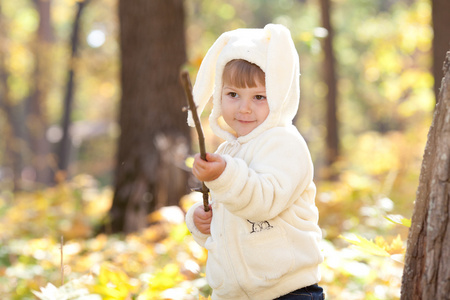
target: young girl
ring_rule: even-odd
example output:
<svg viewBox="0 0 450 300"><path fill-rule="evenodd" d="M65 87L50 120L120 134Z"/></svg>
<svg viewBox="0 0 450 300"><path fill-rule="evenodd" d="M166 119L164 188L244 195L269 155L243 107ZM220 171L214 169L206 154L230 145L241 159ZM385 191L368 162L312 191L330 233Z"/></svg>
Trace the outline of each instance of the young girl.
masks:
<svg viewBox="0 0 450 300"><path fill-rule="evenodd" d="M270 24L261 29L239 29L222 34L207 53L200 67L193 91L199 114L212 96L213 108L210 117L210 125L214 133L225 140L214 154L207 154L207 162L196 155L193 170L194 175L210 188L212 210L205 212L201 203L195 204L186 214L186 224L197 242L208 250L206 273L208 282L213 290L212 299L324 299L322 289L316 284L320 281L319 265L324 260L319 247L321 231L317 224L318 211L315 205L315 186L313 182L313 167L309 151L304 140L292 122L299 104L299 60L289 30L281 25ZM193 126L191 114L187 122Z"/></svg>

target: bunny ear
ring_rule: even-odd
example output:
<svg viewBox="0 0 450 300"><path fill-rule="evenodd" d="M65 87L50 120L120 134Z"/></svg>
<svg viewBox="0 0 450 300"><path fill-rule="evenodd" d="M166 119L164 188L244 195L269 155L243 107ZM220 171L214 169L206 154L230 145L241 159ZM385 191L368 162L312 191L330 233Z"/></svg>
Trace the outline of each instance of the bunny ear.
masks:
<svg viewBox="0 0 450 300"><path fill-rule="evenodd" d="M228 42L230 38L230 34L226 32L219 37L206 54L200 66L193 89L193 94L194 102L196 103L198 115L200 116L204 108L211 97L213 93L215 84L215 79L216 63L219 56L221 52ZM188 119L187 121L189 126L194 127L195 125L193 120L191 110L188 113Z"/></svg>
<svg viewBox="0 0 450 300"><path fill-rule="evenodd" d="M274 24L267 24L264 29L267 31L267 37L270 39L268 49L266 71L266 82L268 99L277 99L271 102L272 106L270 111L279 116L282 110L289 115L295 116L299 102L299 58L289 31L285 26Z"/></svg>

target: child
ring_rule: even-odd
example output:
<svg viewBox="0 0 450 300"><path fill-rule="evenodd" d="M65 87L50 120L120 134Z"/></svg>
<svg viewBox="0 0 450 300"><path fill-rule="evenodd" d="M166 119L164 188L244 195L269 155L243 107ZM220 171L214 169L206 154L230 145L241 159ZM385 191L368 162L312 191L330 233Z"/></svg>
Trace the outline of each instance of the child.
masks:
<svg viewBox="0 0 450 300"><path fill-rule="evenodd" d="M222 34L207 53L200 67L193 90L193 94L200 114L212 95L213 107L210 117L210 125L214 133L225 140L214 154L207 153L205 162L196 154L193 170L194 175L210 188L212 210L205 212L201 203L195 204L186 214L186 224L197 242L208 250L206 277L213 290L212 299L323 299L322 289L316 284L320 281L319 266L323 259L319 246L321 231L317 224L318 211L315 205L315 186L313 182L313 166L306 143L292 123L299 104L299 59L288 29L281 25L268 24L262 29L239 29ZM192 116L188 115L188 123L193 126Z"/></svg>

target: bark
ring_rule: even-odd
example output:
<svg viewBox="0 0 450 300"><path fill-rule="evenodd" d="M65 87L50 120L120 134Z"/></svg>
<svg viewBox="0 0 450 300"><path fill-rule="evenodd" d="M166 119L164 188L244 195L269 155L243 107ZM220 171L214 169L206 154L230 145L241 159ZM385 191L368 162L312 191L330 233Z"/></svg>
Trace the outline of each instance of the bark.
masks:
<svg viewBox="0 0 450 300"><path fill-rule="evenodd" d="M153 1L141 0L136 1L131 5L127 0L120 0L119 7L121 55L122 67L121 73L122 91L119 121L122 134L119 139L113 205L110 211L110 229L114 232L134 232L146 226L148 222L148 214L162 206L177 205L181 196L187 192L187 180L188 174L183 168L185 156L190 146L190 130L186 123L186 114L181 110L185 105L185 95L179 80L180 68L186 61L184 30L184 9L182 0L157 0Z"/></svg>
<svg viewBox="0 0 450 300"><path fill-rule="evenodd" d="M337 85L333 44L334 31L331 23L330 16L331 5L329 0L320 0L321 10L321 16L323 27L328 31L328 35L323 40L324 59L323 72L324 81L328 88L326 99L327 106L326 107L326 155L327 165L330 166L336 161L339 155L339 139L338 130L337 105Z"/></svg>
<svg viewBox="0 0 450 300"><path fill-rule="evenodd" d="M450 46L450 1L446 0L432 0L432 18L434 35L433 40L433 75L435 79L434 86L434 90L436 98L436 101L438 101L439 89L443 77L442 66L442 62L445 58L446 52Z"/></svg>
<svg viewBox="0 0 450 300"><path fill-rule="evenodd" d="M450 221L449 217L450 195L450 51L448 51L444 65L444 75L432 124L429 131L423 160L417 194L408 241L402 284L401 300L418 299L450 299Z"/></svg>

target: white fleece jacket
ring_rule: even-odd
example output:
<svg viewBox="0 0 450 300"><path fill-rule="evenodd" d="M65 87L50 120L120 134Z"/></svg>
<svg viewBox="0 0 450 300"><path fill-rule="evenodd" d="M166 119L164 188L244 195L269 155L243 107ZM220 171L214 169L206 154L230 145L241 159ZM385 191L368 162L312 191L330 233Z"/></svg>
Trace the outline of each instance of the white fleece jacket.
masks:
<svg viewBox="0 0 450 300"><path fill-rule="evenodd" d="M292 123L299 102L299 68L298 57L289 32L284 26L269 24L263 29L241 29L224 33L209 50L200 68L194 88L194 99L198 104L201 113L204 98L213 97L213 110L210 117L211 127L216 134L226 140L215 152L222 155L226 161L226 169L216 180L204 183L210 188L212 202L213 216L210 235L201 234L193 223L193 212L201 203L195 204L186 214L186 224L197 242L208 250L206 272L207 280L213 290L212 300L229 299L246 299L269 300L318 282L320 278L319 265L323 260L319 245L321 231L318 225L318 211L315 205L315 186L313 182L313 167L309 151L304 140ZM266 90L270 113L264 122L247 135L236 138L220 126L220 93L222 68L230 59L245 59L259 65L266 74ZM272 66L278 63L282 66Z"/></svg>

